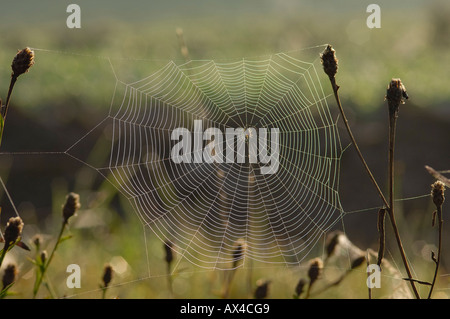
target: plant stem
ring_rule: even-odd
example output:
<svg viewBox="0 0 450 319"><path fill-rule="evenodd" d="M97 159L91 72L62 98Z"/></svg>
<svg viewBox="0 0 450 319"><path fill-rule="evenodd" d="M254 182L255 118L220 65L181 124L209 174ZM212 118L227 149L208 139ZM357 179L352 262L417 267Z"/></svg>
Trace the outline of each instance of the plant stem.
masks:
<svg viewBox="0 0 450 319"><path fill-rule="evenodd" d="M393 114L390 113L390 135L389 140L390 144L389 159L389 183L390 203L388 203L370 170L356 142L349 125L340 101L338 92L339 86L337 85L334 77L329 77L331 83L335 98L349 136L364 167L369 177L376 189L378 194L382 200L388 211L391 222L399 249L402 257L403 263L409 278L412 279L412 275L406 257L399 233L394 216L393 203L394 198L393 195L393 190L394 154L395 128L397 113ZM410 280L412 288L417 299L421 298L420 297L415 286L414 282Z"/></svg>
<svg viewBox="0 0 450 319"><path fill-rule="evenodd" d="M431 167L426 165L425 166L426 170L436 179L442 182L448 187L450 187L450 179L449 179L441 174Z"/></svg>
<svg viewBox="0 0 450 319"><path fill-rule="evenodd" d="M367 269L369 269L370 261L370 254L368 250L366 252L366 263ZM368 291L368 299L372 299L372 289L370 285L368 284L367 283ZM367 270L367 280L368 280L371 273Z"/></svg>
<svg viewBox="0 0 450 319"><path fill-rule="evenodd" d="M381 269L382 260L384 256L385 246L385 220L386 210L385 208L381 208L378 213L378 222L379 242L379 246L377 260L377 264L380 268Z"/></svg>
<svg viewBox="0 0 450 319"><path fill-rule="evenodd" d="M385 208L382 208L383 212L380 209L378 218L379 244L379 251L377 264L381 267L381 264L384 252L385 240L384 221L385 213L385 209L389 209L390 206L387 201L384 195L374 177L363 156L354 137L350 127L346 116L341 103L338 92L339 87L336 83L335 77L329 77L337 104L345 125L346 129L354 147L370 179L375 187L378 194L385 206Z"/></svg>
<svg viewBox="0 0 450 319"><path fill-rule="evenodd" d="M171 268L170 263L167 263L167 271L168 287L169 291L172 298L174 297L173 289L172 278Z"/></svg>
<svg viewBox="0 0 450 319"><path fill-rule="evenodd" d="M388 158L389 164L388 170L389 182L389 204L390 210L389 210L392 215L394 214L394 158L395 144L395 140L396 122L397 118L396 114L390 114L389 119L389 160Z"/></svg>
<svg viewBox="0 0 450 319"><path fill-rule="evenodd" d="M1 251L0 260L0 268L3 262L7 252L15 246L15 245L19 240L15 241L17 242L10 244L12 243L6 243L6 241L4 247Z"/></svg>
<svg viewBox="0 0 450 319"><path fill-rule="evenodd" d="M43 285L47 288L47 290L49 293L51 297L51 298L56 299L56 295L49 283L48 279Z"/></svg>
<svg viewBox="0 0 450 319"><path fill-rule="evenodd" d="M0 268L2 264L5 256L8 249L8 247L6 247L6 244L5 246L1 252L0 259Z"/></svg>
<svg viewBox="0 0 450 319"><path fill-rule="evenodd" d="M8 109L10 100L14 86L16 82L17 78L17 76L13 75L11 75L10 85L9 86L6 102L5 107L2 111L3 120L5 121L6 119Z"/></svg>
<svg viewBox="0 0 450 319"><path fill-rule="evenodd" d="M442 206L437 206L436 215L437 213L439 231L438 248L438 250L437 259L434 260L436 265L433 279L430 290L428 295L428 299L430 299L435 285L439 268L441 256L442 240L443 221L442 216Z"/></svg>
<svg viewBox="0 0 450 319"><path fill-rule="evenodd" d="M336 83L334 76L330 80L336 101L347 131L349 136L356 151L370 179L374 185L376 189L378 194L387 208L389 205L373 175L366 162L357 144L347 120L345 113L341 104L338 92L339 87Z"/></svg>
<svg viewBox="0 0 450 319"><path fill-rule="evenodd" d="M61 238L66 226L66 222L63 222L54 248L53 249L48 260L45 264L43 269L40 275L37 279L34 287L33 294L33 299L35 298L37 294L43 279L48 268L53 258L55 252L60 244Z"/></svg>
<svg viewBox="0 0 450 319"><path fill-rule="evenodd" d="M251 296L252 292L252 287L253 279L252 281L253 273L253 269L252 264L253 266L252 259L248 258L246 259L248 259L247 264L248 262L247 279L247 290L248 296Z"/></svg>
<svg viewBox="0 0 450 319"><path fill-rule="evenodd" d="M396 240L399 248L403 263L409 279L410 284L417 299L420 299L417 289L413 280L412 274L409 266L403 246L398 229L395 218L394 209L394 161L395 139L395 135L397 116L398 116L397 111L393 112L390 111L389 116L389 178L389 206L388 211L391 222Z"/></svg>
<svg viewBox="0 0 450 319"><path fill-rule="evenodd" d="M304 299L309 299L312 285L313 284L309 283L306 292Z"/></svg>
<svg viewBox="0 0 450 319"><path fill-rule="evenodd" d="M231 286L236 270L236 268L232 268L234 269L226 270L225 274L226 276L225 288L222 294L222 298L225 299L229 298L229 295Z"/></svg>
<svg viewBox="0 0 450 319"><path fill-rule="evenodd" d="M0 128L0 146L2 140L5 122L10 101L13 89L17 79L17 75L12 74L8 91L7 98L5 106L1 105L1 100L0 103L0 115L2 118L1 120L2 124Z"/></svg>

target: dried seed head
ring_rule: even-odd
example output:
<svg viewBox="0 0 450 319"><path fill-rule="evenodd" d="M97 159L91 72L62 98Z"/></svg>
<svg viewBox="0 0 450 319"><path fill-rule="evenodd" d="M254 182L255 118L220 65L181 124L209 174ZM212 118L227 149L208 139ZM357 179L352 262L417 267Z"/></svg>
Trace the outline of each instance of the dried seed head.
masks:
<svg viewBox="0 0 450 319"><path fill-rule="evenodd" d="M404 104L405 103L405 99L408 99L408 94L407 94L405 86L403 84L400 79L394 78L393 78L389 84L387 90L385 99L388 101L389 110L391 115L397 115L400 104Z"/></svg>
<svg viewBox="0 0 450 319"><path fill-rule="evenodd" d="M438 180L442 182L448 187L450 187L450 179L446 177L431 167L426 165L425 166L426 170L437 180Z"/></svg>
<svg viewBox="0 0 450 319"><path fill-rule="evenodd" d="M14 58L11 66L13 72L12 76L17 77L24 73L28 72L29 68L34 65L34 53L31 49L27 47L27 48L18 51L18 52Z"/></svg>
<svg viewBox="0 0 450 319"><path fill-rule="evenodd" d="M340 237L343 233L341 231L337 231L330 234L327 239L326 250L327 254L327 258L331 256L334 252L336 248L339 244L339 241Z"/></svg>
<svg viewBox="0 0 450 319"><path fill-rule="evenodd" d="M445 198L444 194L445 190L445 185L444 183L440 181L437 181L431 185L432 189L431 194L433 201L436 206L442 206L442 205L444 202Z"/></svg>
<svg viewBox="0 0 450 319"><path fill-rule="evenodd" d="M15 282L18 271L16 265L12 264L10 264L5 268L4 273L2 279L3 289Z"/></svg>
<svg viewBox="0 0 450 319"><path fill-rule="evenodd" d="M171 241L167 240L166 240L164 244L165 254L165 260L168 265L170 265L174 258L173 249L173 244Z"/></svg>
<svg viewBox="0 0 450 319"><path fill-rule="evenodd" d="M103 279L102 277L103 283L103 287L106 288L107 288L112 280L113 274L113 269L111 265L107 264L104 268Z"/></svg>
<svg viewBox="0 0 450 319"><path fill-rule="evenodd" d="M42 264L45 264L45 262L47 259L48 254L47 254L46 250L45 250L41 252L40 257Z"/></svg>
<svg viewBox="0 0 450 319"><path fill-rule="evenodd" d="M326 48L321 55L321 59L324 71L328 76L331 79L333 79L337 73L338 67L338 60L335 54L335 51L330 44Z"/></svg>
<svg viewBox="0 0 450 319"><path fill-rule="evenodd" d="M268 293L270 281L259 279L256 284L257 284L257 287L254 294L254 298L257 299L263 299L267 297L268 295Z"/></svg>
<svg viewBox="0 0 450 319"><path fill-rule="evenodd" d="M42 245L43 240L41 235L40 234L36 234L36 236L35 234L32 240L33 245L34 244L37 250L39 250L41 243Z"/></svg>
<svg viewBox="0 0 450 319"><path fill-rule="evenodd" d="M354 269L361 265L365 260L366 262L366 257L364 256L360 256L358 257L352 261L351 268L352 269Z"/></svg>
<svg viewBox="0 0 450 319"><path fill-rule="evenodd" d="M311 285L321 276L323 268L323 263L321 259L317 257L317 258L312 259L309 264L310 264L310 266L308 272L308 276L310 280L310 285Z"/></svg>
<svg viewBox="0 0 450 319"><path fill-rule="evenodd" d="M65 224L67 223L69 218L73 216L81 206L79 200L79 195L75 193L72 192L67 195L65 205L64 203L63 210L63 223Z"/></svg>
<svg viewBox="0 0 450 319"><path fill-rule="evenodd" d="M244 254L245 246L245 241L241 239L240 239L236 241L235 246L233 252L233 267L231 268L235 268L237 267L239 262L241 261Z"/></svg>
<svg viewBox="0 0 450 319"><path fill-rule="evenodd" d="M8 222L6 226L4 234L5 246L9 247L10 245L15 243L18 240L21 235L24 224L21 218L19 217L11 217Z"/></svg>
<svg viewBox="0 0 450 319"><path fill-rule="evenodd" d="M306 280L302 278L301 278L298 283L295 289L295 292L297 296L299 296L303 293L304 289L304 288L306 285Z"/></svg>

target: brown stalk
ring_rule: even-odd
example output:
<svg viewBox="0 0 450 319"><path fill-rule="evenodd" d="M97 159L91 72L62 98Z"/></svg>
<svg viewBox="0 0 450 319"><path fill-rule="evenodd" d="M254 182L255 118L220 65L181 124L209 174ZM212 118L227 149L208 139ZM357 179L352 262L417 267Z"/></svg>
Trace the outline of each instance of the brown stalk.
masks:
<svg viewBox="0 0 450 319"><path fill-rule="evenodd" d="M370 263L370 254L368 250L366 252L366 257L367 273L367 279L369 278L370 274L370 272L368 271ZM372 289L370 285L367 285L368 289L368 299L372 299Z"/></svg>
<svg viewBox="0 0 450 319"><path fill-rule="evenodd" d="M389 150L388 163L389 187L389 198L388 213L397 243L408 278L414 293L417 299L420 299L406 256L395 219L394 206L394 159L396 124L398 116L399 105L404 103L403 98L408 98L405 87L403 85L400 79L392 79L387 89L386 100L388 101L389 113Z"/></svg>
<svg viewBox="0 0 450 319"><path fill-rule="evenodd" d="M355 139L340 101L338 90L339 86L337 85L335 76L337 72L338 65L338 61L335 55L335 50L329 45L328 45L321 57L325 72L328 76L331 84L336 102L339 110L342 117L348 134L360 160L369 178L372 182L379 196L383 202L385 207L380 210L378 218L379 242L379 256L377 264L381 265L384 252L385 239L384 222L385 211L389 209L390 206L385 197L374 177L363 156Z"/></svg>
<svg viewBox="0 0 450 319"><path fill-rule="evenodd" d="M166 264L167 266L167 270L168 288L171 296L173 297L174 295L173 289L172 274L171 265L174 259L174 254L173 245L172 241L168 240L167 239L164 243L165 257Z"/></svg>
<svg viewBox="0 0 450 319"><path fill-rule="evenodd" d="M386 210L385 208L381 208L378 213L378 222L379 242L379 248L378 253L377 264L380 268L381 269L382 260L384 256L385 244L385 220Z"/></svg>
<svg viewBox="0 0 450 319"><path fill-rule="evenodd" d="M450 187L450 179L449 179L441 174L437 171L431 167L426 165L425 166L426 170L435 178L443 183L448 187Z"/></svg>
<svg viewBox="0 0 450 319"><path fill-rule="evenodd" d="M329 45L328 45L321 57L325 72L328 76L333 90L334 96L345 126L352 143L356 151L358 156L362 163L370 179L375 187L378 194L386 207L390 207L373 175L364 158L355 139L350 127L339 97L338 91L340 87L337 85L335 76L337 72L337 63L338 61L335 55L335 50Z"/></svg>
<svg viewBox="0 0 450 319"><path fill-rule="evenodd" d="M80 198L78 194L71 192L66 197L66 201L62 208L62 215L63 219L59 233L54 247L48 259L44 260L43 261L42 269L40 275L36 279L33 290L33 299L35 299L39 290L45 275L57 249L62 241L64 240L62 236L70 218L75 215L78 210L81 206L79 202Z"/></svg>
<svg viewBox="0 0 450 319"><path fill-rule="evenodd" d="M432 186L432 195L433 201L436 206L436 210L433 215L433 226L434 222L436 216L438 219L438 233L439 231L438 238L438 252L436 257L434 252L432 252L432 259L435 263L435 270L433 278L428 296L428 299L430 299L436 282L437 276L439 269L441 259L442 241L443 228L442 207L443 203L445 199L444 195L445 187L443 182L437 180Z"/></svg>
<svg viewBox="0 0 450 319"><path fill-rule="evenodd" d="M11 77L10 83L7 96L6 103L4 107L3 109L2 107L2 111L1 115L3 116L3 120L5 120L7 115L7 113L9 106L10 100L14 86L17 80L17 76L15 76L14 73Z"/></svg>
<svg viewBox="0 0 450 319"><path fill-rule="evenodd" d="M339 86L337 85L335 77L337 73L338 65L338 61L335 55L335 50L329 44L321 56L324 71L328 76L331 83L335 99L344 122L346 129L354 147L363 165L379 196L383 202L388 212L402 258L403 263L416 298L419 299L420 297L414 283L411 272L402 243L396 223L394 215L393 203L394 199L393 193L394 185L393 181L394 171L394 156L395 128L396 121L398 114L399 103L403 103L403 98L408 98L405 88L399 79L392 79L386 98L389 104L390 115L389 158L389 187L390 201L388 203L376 181L363 156L357 144L347 120L345 113L341 104L338 92ZM380 242L384 242L384 238ZM393 90L389 90L391 87Z"/></svg>

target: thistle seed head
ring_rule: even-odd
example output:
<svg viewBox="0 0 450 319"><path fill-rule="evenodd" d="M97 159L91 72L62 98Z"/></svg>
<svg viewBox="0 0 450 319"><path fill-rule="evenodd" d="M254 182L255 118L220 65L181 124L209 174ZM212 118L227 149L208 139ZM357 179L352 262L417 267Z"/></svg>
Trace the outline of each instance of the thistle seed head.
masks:
<svg viewBox="0 0 450 319"><path fill-rule="evenodd" d="M112 280L113 274L113 269L111 265L107 264L104 268L103 276L102 281L103 279L103 287L106 288L107 288Z"/></svg>
<svg viewBox="0 0 450 319"><path fill-rule="evenodd" d="M45 250L41 252L40 257L42 264L46 264L45 263L47 259L48 255L46 250Z"/></svg>
<svg viewBox="0 0 450 319"><path fill-rule="evenodd" d="M5 246L9 247L9 245L13 244L18 240L21 235L24 224L21 218L19 217L11 217L8 222L6 226L4 234Z"/></svg>
<svg viewBox="0 0 450 319"><path fill-rule="evenodd" d="M261 279L257 281L257 287L254 294L254 298L257 299L263 299L267 297L268 295L268 293L270 281Z"/></svg>
<svg viewBox="0 0 450 319"><path fill-rule="evenodd" d="M310 266L308 272L308 276L310 280L310 285L311 285L318 279L319 279L322 273L323 269L323 263L321 259L317 257L317 258L312 259L309 264L310 264Z"/></svg>
<svg viewBox="0 0 450 319"><path fill-rule="evenodd" d="M295 292L297 296L300 296L303 292L307 282L306 281L305 279L301 278L298 283L295 289Z"/></svg>
<svg viewBox="0 0 450 319"><path fill-rule="evenodd" d="M32 241L32 242L36 248L36 250L39 250L41 243L42 245L43 240L41 235L39 234L37 234L33 236Z"/></svg>
<svg viewBox="0 0 450 319"><path fill-rule="evenodd" d="M233 252L233 267L231 268L236 268L238 265L244 254L245 246L245 241L242 239L240 239L236 241L235 246Z"/></svg>
<svg viewBox="0 0 450 319"><path fill-rule="evenodd" d="M339 244L340 236L344 234L340 231L337 231L332 233L328 236L326 246L327 258L331 256L332 256Z"/></svg>
<svg viewBox="0 0 450 319"><path fill-rule="evenodd" d="M168 265L170 265L174 258L173 249L173 244L171 241L167 240L166 240L164 244L165 254L165 260Z"/></svg>
<svg viewBox="0 0 450 319"><path fill-rule="evenodd" d="M336 56L335 51L332 47L331 45L327 45L327 46L321 55L321 59L324 71L328 76L331 79L335 78L336 73L337 75L338 67L338 60Z"/></svg>
<svg viewBox="0 0 450 319"><path fill-rule="evenodd" d="M80 198L78 194L72 192L67 195L65 205L64 203L63 210L63 223L65 224L68 222L69 218L73 216L81 206L79 199Z"/></svg>
<svg viewBox="0 0 450 319"><path fill-rule="evenodd" d="M358 257L353 260L351 265L351 269L354 269L358 267L365 261L366 261L366 257L364 256L360 256Z"/></svg>
<svg viewBox="0 0 450 319"><path fill-rule="evenodd" d="M12 70L12 76L17 77L24 73L28 72L29 68L34 65L34 53L31 49L27 47L27 48L18 51L18 52L14 58L11 66Z"/></svg>
<svg viewBox="0 0 450 319"><path fill-rule="evenodd" d="M389 84L387 88L386 96L385 98L388 102L389 110L391 115L397 115L400 104L404 104L406 99L410 98L409 97L406 91L406 89L401 80L397 78L393 78Z"/></svg>
<svg viewBox="0 0 450 319"><path fill-rule="evenodd" d="M432 188L431 195L434 203L437 207L442 205L444 203L445 199L444 192L445 194L445 185L444 183L440 181L437 181L431 185Z"/></svg>
<svg viewBox="0 0 450 319"><path fill-rule="evenodd" d="M15 264L10 264L5 268L4 273L2 279L3 289L10 285L16 281L16 277L18 272L17 268Z"/></svg>

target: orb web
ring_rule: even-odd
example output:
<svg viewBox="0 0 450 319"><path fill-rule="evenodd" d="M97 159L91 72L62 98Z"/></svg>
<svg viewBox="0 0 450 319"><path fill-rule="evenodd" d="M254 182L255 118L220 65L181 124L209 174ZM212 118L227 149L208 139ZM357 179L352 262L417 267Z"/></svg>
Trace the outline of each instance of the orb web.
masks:
<svg viewBox="0 0 450 319"><path fill-rule="evenodd" d="M339 168L342 151L337 125L328 103L332 95L322 71L319 56L325 46L261 57L230 60L196 60L185 63L170 62L157 71L137 81L126 82L118 78L109 114L101 124L109 123L110 155L105 167L94 167L113 183L129 201L143 224L149 227L164 242L170 241L183 259L201 267L215 269L227 269L253 260L268 263L296 264L303 260L311 249L342 216L343 212L339 198ZM200 122L203 133L208 128L219 129L225 142L227 129L242 128L245 132L245 161L239 162L234 154L233 162L222 161L174 162L171 151L176 143L170 134L182 127L192 134ZM262 173L268 162L250 161L249 132L257 134L259 142L267 146L267 155L278 149L277 170L269 174ZM275 145L273 136L261 134L261 128L279 130ZM236 255L236 243L244 243L242 253ZM201 141L201 149L207 149L208 139ZM193 146L185 155L194 159ZM255 144L259 149L255 153L258 160L262 145Z"/></svg>

